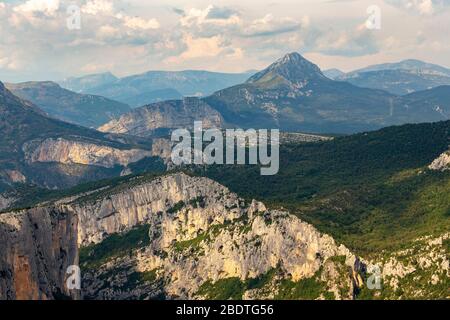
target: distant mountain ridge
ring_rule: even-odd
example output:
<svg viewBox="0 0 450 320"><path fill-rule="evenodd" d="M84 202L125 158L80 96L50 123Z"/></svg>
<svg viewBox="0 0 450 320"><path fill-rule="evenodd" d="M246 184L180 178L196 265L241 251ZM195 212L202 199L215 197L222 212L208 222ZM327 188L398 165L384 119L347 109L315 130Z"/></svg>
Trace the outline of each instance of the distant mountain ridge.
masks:
<svg viewBox="0 0 450 320"><path fill-rule="evenodd" d="M338 76L336 80L346 81L358 86L363 87L384 90L397 95L402 95L429 89L443 85L450 85L450 69L437 65L424 62L417 60L410 59L395 63L380 64L371 66Z"/></svg>
<svg viewBox="0 0 450 320"><path fill-rule="evenodd" d="M115 82L119 79L109 71L104 73L93 74L89 75L80 77L70 77L58 82L62 87L76 92L82 93L86 92L91 88L93 88Z"/></svg>
<svg viewBox="0 0 450 320"><path fill-rule="evenodd" d="M128 105L99 96L87 94L76 93L60 87L57 83L46 81L44 82L27 82L15 84L6 83L6 87L22 99L29 100L51 116L60 120L88 127L95 128L102 124L131 110Z"/></svg>
<svg viewBox="0 0 450 320"><path fill-rule="evenodd" d="M138 107L152 103L166 100L179 99L185 96L206 96L218 90L244 82L253 74L251 73L223 73L204 71L188 70L186 71L149 71L141 74L118 78L108 73L77 78L73 78L69 81L61 81L60 84L76 91L81 89L83 93L87 93L99 95L128 104L133 107ZM85 85L90 83L93 85Z"/></svg>
<svg viewBox="0 0 450 320"><path fill-rule="evenodd" d="M334 68L332 69L328 69L323 71L323 74L329 78L333 80L335 80L339 77L345 74L346 73L338 69Z"/></svg>

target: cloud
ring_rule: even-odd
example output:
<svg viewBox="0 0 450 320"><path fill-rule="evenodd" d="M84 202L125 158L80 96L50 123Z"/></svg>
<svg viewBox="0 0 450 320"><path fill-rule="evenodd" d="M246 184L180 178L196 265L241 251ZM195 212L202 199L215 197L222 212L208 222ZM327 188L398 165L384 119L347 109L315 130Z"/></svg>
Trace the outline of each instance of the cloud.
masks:
<svg viewBox="0 0 450 320"><path fill-rule="evenodd" d="M276 19L272 14L268 14L261 19L257 19L251 22L243 31L243 35L250 37L254 37L271 36L279 34L297 31L301 28L301 22L300 22L288 17L279 19ZM304 20L307 21L307 19Z"/></svg>
<svg viewBox="0 0 450 320"><path fill-rule="evenodd" d="M142 30L159 29L160 27L160 23L155 19L144 19L140 17L132 17L120 14L116 16L116 17L122 20L123 20L125 26L130 28L134 30Z"/></svg>
<svg viewBox="0 0 450 320"><path fill-rule="evenodd" d="M203 9L192 8L186 12L182 11L182 17L180 20L181 25L185 27L199 26L208 24L220 26L235 25L241 23L241 19L237 11L227 8L222 8L211 5L206 8L202 10ZM180 9L176 12L180 13Z"/></svg>
<svg viewBox="0 0 450 320"><path fill-rule="evenodd" d="M444 9L450 8L450 0L385 0L387 3L396 7L422 15L432 15L437 13Z"/></svg>
<svg viewBox="0 0 450 320"><path fill-rule="evenodd" d="M92 0L87 2L86 3L86 4L81 7L81 12L84 13L92 15L102 14L106 14L109 15L113 14L114 8L113 4L111 1L105 0Z"/></svg>
<svg viewBox="0 0 450 320"><path fill-rule="evenodd" d="M207 57L214 57L219 55L223 50L221 46L223 41L220 36L216 36L208 38L195 38L190 34L185 34L183 40L183 41L187 48L183 53L177 57L173 57L169 58L170 61L177 62L198 58Z"/></svg>
<svg viewBox="0 0 450 320"><path fill-rule="evenodd" d="M15 12L26 13L42 13L48 16L53 16L59 9L60 5L60 1L58 0L29 0L22 4L15 7L14 6L14 10Z"/></svg>
<svg viewBox="0 0 450 320"><path fill-rule="evenodd" d="M346 56L359 56L377 53L380 50L379 45L373 33L364 26L366 25L360 25L353 29L340 31L332 29L330 29L326 32L318 31L319 34L311 46L312 51L320 52L325 54L339 56L339 55ZM387 44L392 43L393 39L392 37L391 39L387 40Z"/></svg>
<svg viewBox="0 0 450 320"><path fill-rule="evenodd" d="M213 6L210 9L206 18L208 19L215 20L226 20L238 15L238 12L232 9L225 7L219 7Z"/></svg>
<svg viewBox="0 0 450 320"><path fill-rule="evenodd" d="M244 50L241 48L233 48L230 52L226 54L226 57L239 60L240 58L241 60L244 56Z"/></svg>
<svg viewBox="0 0 450 320"><path fill-rule="evenodd" d="M130 16L122 12L116 12L113 2L108 0L91 0L86 3L81 9L82 14L83 13L98 17L97 16L101 15L120 20L124 26L129 28L133 30L141 30L160 29L160 23L155 18L149 19L145 19L141 17L137 16Z"/></svg>

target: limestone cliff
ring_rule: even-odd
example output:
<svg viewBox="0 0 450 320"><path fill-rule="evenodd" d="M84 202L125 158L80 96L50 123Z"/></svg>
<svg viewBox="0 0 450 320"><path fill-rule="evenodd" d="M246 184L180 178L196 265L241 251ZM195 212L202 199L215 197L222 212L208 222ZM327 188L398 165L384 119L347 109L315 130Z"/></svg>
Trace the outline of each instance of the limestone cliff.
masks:
<svg viewBox="0 0 450 320"><path fill-rule="evenodd" d="M146 157L152 156L152 152L139 149L124 150L106 146L85 142L73 140L69 140L62 138L53 139L49 138L42 141L34 141L26 143L23 147L26 159L29 163L40 162L53 162L65 164L73 164L92 165L111 168L117 165L126 166L131 163L136 162Z"/></svg>
<svg viewBox="0 0 450 320"><path fill-rule="evenodd" d="M272 295L276 294L282 280L297 282L313 277L322 287L321 293L331 293L337 298L352 299L356 281L352 275L357 258L343 246L338 246L332 238L318 232L315 228L284 211L268 211L263 204L255 201L249 204L219 184L209 179L192 177L182 174L174 174L145 183L135 182L133 188L105 190L73 201L70 207L79 218L80 225L78 240L85 253L81 262L84 269L84 294L90 298L137 298L141 296L153 297L163 293L166 298L202 298L201 294L197 294L205 284L230 279L238 279L243 282L263 276L276 270L278 278L267 284L273 286ZM108 242L111 234L133 232L133 227L144 224L148 226L146 246L135 245L125 256L119 252L105 259L96 260L104 241ZM129 278L152 273L153 280L147 287L145 281L139 282L128 291L119 288L130 285ZM245 289L246 298L262 298L266 293ZM335 271L328 273L321 271L324 265ZM154 285L164 282L163 288ZM340 257L344 258L342 263L338 263ZM112 285L105 288L105 282ZM203 298L209 298L206 292Z"/></svg>
<svg viewBox="0 0 450 320"><path fill-rule="evenodd" d="M357 259L344 246L338 246L332 238L317 231L314 227L283 211L268 211L263 204L255 201L247 203L218 183L205 178L190 177L180 173L152 179L144 177L133 178L125 183L78 195L33 209L0 215L0 235L3 255L0 267L7 276L1 284L2 298L55 298L54 292L70 293L65 291L63 273L67 265L77 262L76 243L82 248L80 261L83 271L83 296L97 299L155 297L161 295L167 298L209 298L209 293L204 289L208 284L235 279L243 282L273 273L266 286L273 286L272 295L280 290L280 280L295 283L313 277L321 289L320 294L333 293L336 298L352 298L356 281L352 274ZM242 293L247 298L260 298L266 296L265 288L252 287ZM118 238L122 239L103 252L101 247ZM136 228L144 231L136 234Z"/></svg>
<svg viewBox="0 0 450 320"><path fill-rule="evenodd" d="M79 298L79 292L67 290L64 285L67 267L78 264L78 248L76 240L78 228L76 217L65 212L60 208L49 207L45 208L38 208L10 213L0 214L0 299L37 300L58 299L70 297Z"/></svg>
<svg viewBox="0 0 450 320"><path fill-rule="evenodd" d="M139 108L105 124L97 130L104 132L118 133L127 134L144 137L150 136L158 129L165 129L188 128L193 127L194 121L203 121L204 128L208 128L215 127L219 128L223 126L223 119L220 113L201 100L196 98L186 98L181 100L161 102Z"/></svg>

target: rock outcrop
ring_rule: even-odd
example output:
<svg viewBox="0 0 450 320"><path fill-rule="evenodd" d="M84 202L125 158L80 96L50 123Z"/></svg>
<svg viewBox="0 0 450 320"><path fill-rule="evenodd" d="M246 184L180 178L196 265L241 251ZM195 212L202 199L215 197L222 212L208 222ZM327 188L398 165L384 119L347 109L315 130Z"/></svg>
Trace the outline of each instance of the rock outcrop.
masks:
<svg viewBox="0 0 450 320"><path fill-rule="evenodd" d="M98 130L104 132L127 134L143 137L152 136L157 129L175 129L179 128L188 129L193 127L195 121L203 121L203 128L212 128L210 127L220 128L225 124L220 113L198 98L185 98L182 100L178 100L162 102L144 106L124 115L101 126Z"/></svg>
<svg viewBox="0 0 450 320"><path fill-rule="evenodd" d="M53 162L65 164L73 164L92 165L110 168L118 165L125 166L131 163L136 162L146 157L152 156L152 152L147 150L135 149L126 150L85 142L73 140L69 140L62 138L53 139L49 138L41 142L33 141L25 144L23 148L25 154L26 160L31 163L38 162Z"/></svg>
<svg viewBox="0 0 450 320"><path fill-rule="evenodd" d="M445 170L450 170L450 151L448 151L441 154L441 155L430 164L429 169L434 170L444 171Z"/></svg>

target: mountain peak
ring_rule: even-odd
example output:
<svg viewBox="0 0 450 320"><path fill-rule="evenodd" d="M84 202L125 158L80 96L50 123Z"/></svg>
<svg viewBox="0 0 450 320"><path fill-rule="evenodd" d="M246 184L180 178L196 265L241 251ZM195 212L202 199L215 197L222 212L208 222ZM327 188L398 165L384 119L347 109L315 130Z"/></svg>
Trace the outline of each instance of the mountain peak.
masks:
<svg viewBox="0 0 450 320"><path fill-rule="evenodd" d="M306 82L310 80L323 79L327 79L322 73L318 66L312 63L303 57L298 52L294 52L286 55L275 62L267 68L251 77L246 83L261 84L277 84L281 83L298 84Z"/></svg>

